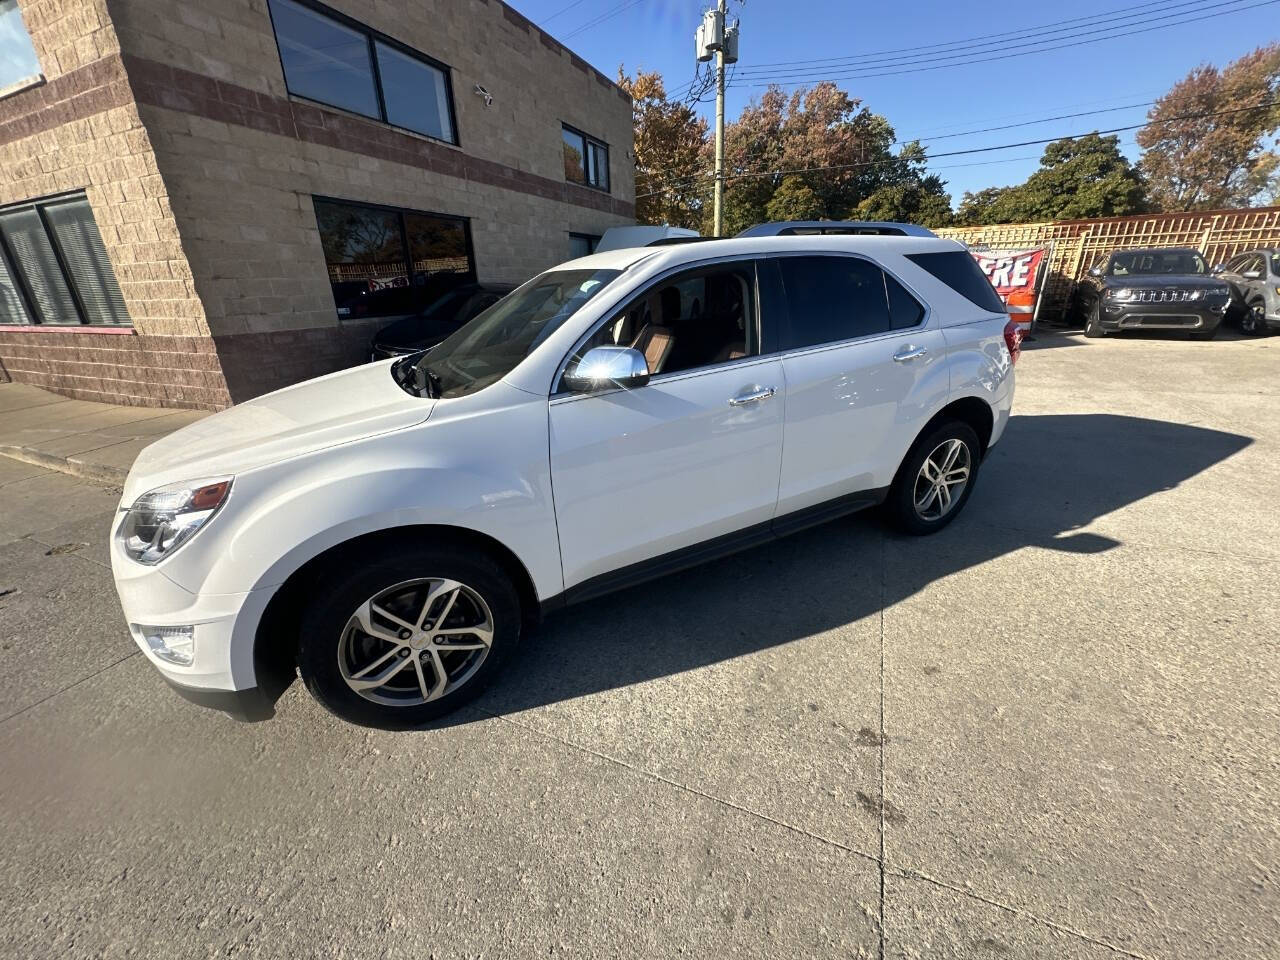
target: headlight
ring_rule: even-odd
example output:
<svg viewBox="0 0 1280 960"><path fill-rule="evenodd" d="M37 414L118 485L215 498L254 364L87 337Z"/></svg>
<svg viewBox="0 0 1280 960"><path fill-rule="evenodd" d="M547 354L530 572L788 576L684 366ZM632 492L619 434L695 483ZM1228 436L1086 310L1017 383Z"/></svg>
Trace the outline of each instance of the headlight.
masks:
<svg viewBox="0 0 1280 960"><path fill-rule="evenodd" d="M1130 288L1109 288L1106 295L1111 299L1119 301L1127 301L1133 299L1135 295L1135 290Z"/></svg>
<svg viewBox="0 0 1280 960"><path fill-rule="evenodd" d="M130 558L144 564L156 564L189 540L217 511L226 500L231 488L232 477L220 479L168 485L142 494L130 507L117 535L119 543Z"/></svg>

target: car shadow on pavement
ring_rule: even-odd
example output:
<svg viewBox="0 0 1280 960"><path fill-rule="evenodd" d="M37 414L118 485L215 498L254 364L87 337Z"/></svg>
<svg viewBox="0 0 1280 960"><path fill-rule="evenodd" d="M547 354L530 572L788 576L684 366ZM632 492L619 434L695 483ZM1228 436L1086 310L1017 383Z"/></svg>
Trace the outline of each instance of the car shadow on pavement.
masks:
<svg viewBox="0 0 1280 960"><path fill-rule="evenodd" d="M1177 485L1242 450L1253 441L1248 437L1182 424L1116 415L1016 415L982 466L979 482L963 516L934 537L910 538L888 531L876 511L860 514L554 614L520 644L494 685L474 702L484 714L508 714L692 670L851 624L916 593L934 580L1030 546L1077 553L1100 553L1120 545L1115 540L1079 529L1102 516ZM893 578L883 572L886 538L904 562L895 562ZM449 726L475 720L475 711L463 710L432 725Z"/></svg>

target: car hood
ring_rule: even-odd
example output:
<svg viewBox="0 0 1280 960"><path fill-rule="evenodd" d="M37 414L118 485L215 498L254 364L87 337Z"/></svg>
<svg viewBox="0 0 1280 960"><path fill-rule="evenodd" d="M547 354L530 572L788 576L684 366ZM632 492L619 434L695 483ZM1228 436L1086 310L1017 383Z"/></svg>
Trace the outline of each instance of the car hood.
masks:
<svg viewBox="0 0 1280 960"><path fill-rule="evenodd" d="M1225 282L1217 278L1200 274L1148 274L1103 278L1106 286L1113 289L1128 288L1156 289L1164 287L1173 287L1185 289L1218 289L1226 286Z"/></svg>
<svg viewBox="0 0 1280 960"><path fill-rule="evenodd" d="M392 360L356 367L304 382L240 404L189 425L146 447L135 461L125 486L123 503L131 503L139 494L169 483L231 475L316 451L421 423L429 417L435 401L409 395L394 381L390 369Z"/></svg>

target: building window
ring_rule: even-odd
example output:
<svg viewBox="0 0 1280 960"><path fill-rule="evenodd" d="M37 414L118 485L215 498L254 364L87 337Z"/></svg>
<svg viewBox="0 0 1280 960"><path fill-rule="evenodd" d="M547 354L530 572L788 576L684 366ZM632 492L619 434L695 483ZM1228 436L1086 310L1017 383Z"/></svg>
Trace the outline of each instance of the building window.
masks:
<svg viewBox="0 0 1280 960"><path fill-rule="evenodd" d="M474 282L475 272L468 221L464 218L316 197L313 202L338 316L345 318L403 315L414 313L463 283Z"/></svg>
<svg viewBox="0 0 1280 960"><path fill-rule="evenodd" d="M608 146L602 142L594 139L564 124L562 133L565 175L567 180L606 191L610 190L609 171Z"/></svg>
<svg viewBox="0 0 1280 960"><path fill-rule="evenodd" d="M128 325L131 321L89 204L82 194L0 209L0 323L79 325Z"/></svg>
<svg viewBox="0 0 1280 960"><path fill-rule="evenodd" d="M570 260L589 255L594 252L600 240L600 236L575 233L569 233L570 245Z"/></svg>
<svg viewBox="0 0 1280 960"><path fill-rule="evenodd" d="M15 0L0 0L0 96L14 92L41 80L41 72L37 56Z"/></svg>
<svg viewBox="0 0 1280 960"><path fill-rule="evenodd" d="M451 143L457 143L447 67L324 6L307 0L269 0L269 7L288 91L292 94L349 111Z"/></svg>

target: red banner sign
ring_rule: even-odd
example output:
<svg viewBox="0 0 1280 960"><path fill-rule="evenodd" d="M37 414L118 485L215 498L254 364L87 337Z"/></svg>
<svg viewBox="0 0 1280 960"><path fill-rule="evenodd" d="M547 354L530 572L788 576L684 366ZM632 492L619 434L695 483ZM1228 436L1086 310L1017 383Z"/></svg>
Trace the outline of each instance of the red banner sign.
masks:
<svg viewBox="0 0 1280 960"><path fill-rule="evenodd" d="M1012 293L1019 292L1031 294L1033 303L1036 290L1036 281L1045 252L1043 248L1021 250L1004 250L970 251L978 264L1002 298L1007 304Z"/></svg>

